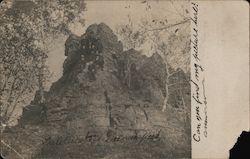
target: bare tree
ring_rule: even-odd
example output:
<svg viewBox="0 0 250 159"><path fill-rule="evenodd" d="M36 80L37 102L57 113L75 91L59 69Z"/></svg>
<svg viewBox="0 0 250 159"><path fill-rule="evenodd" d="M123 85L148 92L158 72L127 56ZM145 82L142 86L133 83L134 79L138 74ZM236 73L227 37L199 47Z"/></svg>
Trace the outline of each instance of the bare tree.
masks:
<svg viewBox="0 0 250 159"><path fill-rule="evenodd" d="M187 8L182 7L183 13L180 13L176 8L174 3L172 1L172 12L180 16L180 21L170 23L167 18L153 18L147 17L147 19L143 18L136 24L131 19L131 15L128 15L128 24L119 25L116 30L122 41L125 49L136 48L141 49L149 46L148 52L157 53L162 56L163 60L165 61L167 74L166 85L165 89L166 91L166 96L162 107L162 111L165 111L167 107L169 98L169 78L171 75L170 66L176 69L180 68L186 72L190 71L189 70L189 52L190 48L189 31L190 22L189 13ZM141 1L142 5L145 5L146 12L150 11L152 8L150 1Z"/></svg>

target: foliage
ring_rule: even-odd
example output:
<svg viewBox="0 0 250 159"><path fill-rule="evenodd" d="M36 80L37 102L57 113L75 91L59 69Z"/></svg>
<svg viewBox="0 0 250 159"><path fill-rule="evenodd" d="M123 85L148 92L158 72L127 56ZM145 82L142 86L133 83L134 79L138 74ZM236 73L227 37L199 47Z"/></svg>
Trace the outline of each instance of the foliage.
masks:
<svg viewBox="0 0 250 159"><path fill-rule="evenodd" d="M77 23L84 25L83 14L85 8L85 4L83 0L66 1L62 0L53 1L35 0L31 0L29 1L4 1L0 7L0 53L0 91L1 123L9 125L12 120L16 120L16 116L19 108L20 112L21 107L26 105L33 97L35 91L39 89L41 92L41 96L43 96L44 85L48 80L50 76L49 70L46 61L48 57L48 53L47 44L51 42L47 39L52 39L59 35L67 35L71 33L70 28L71 25Z"/></svg>

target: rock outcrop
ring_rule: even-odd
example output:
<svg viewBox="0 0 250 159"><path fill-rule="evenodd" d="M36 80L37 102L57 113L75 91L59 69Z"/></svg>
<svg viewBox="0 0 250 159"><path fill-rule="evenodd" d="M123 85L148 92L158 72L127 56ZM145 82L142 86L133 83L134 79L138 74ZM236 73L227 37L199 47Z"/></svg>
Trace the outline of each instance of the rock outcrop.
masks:
<svg viewBox="0 0 250 159"><path fill-rule="evenodd" d="M118 158L141 159L152 158L159 159L175 157L191 157L190 126L190 87L187 75L181 70L175 70L171 71L169 87L169 103L172 107L162 113L162 105L167 94L165 89L167 75L166 66L160 55L156 53L148 57L133 49L127 51L123 51L123 46L111 29L103 23L90 25L85 33L80 37L72 35L68 38L65 44L65 56L67 56L63 66L63 76L51 86L50 90L46 93L45 102L42 106L34 100L30 105L26 107L18 125L14 129L20 131L20 137L25 132L37 134L37 138L32 136L28 137L18 138L24 143L39 143L35 150L22 153L29 158L55 158L114 159Z"/></svg>

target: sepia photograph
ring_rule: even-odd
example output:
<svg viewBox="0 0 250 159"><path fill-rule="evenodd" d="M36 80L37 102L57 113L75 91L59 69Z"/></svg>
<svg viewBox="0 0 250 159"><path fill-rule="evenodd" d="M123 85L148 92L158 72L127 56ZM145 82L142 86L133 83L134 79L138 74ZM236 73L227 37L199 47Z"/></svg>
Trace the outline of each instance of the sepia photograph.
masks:
<svg viewBox="0 0 250 159"><path fill-rule="evenodd" d="M234 1L146 0L2 0L0 5L0 154L2 159L193 159L239 159L239 145L246 143L250 128L249 85L249 4L245 1Z"/></svg>
<svg viewBox="0 0 250 159"><path fill-rule="evenodd" d="M1 156L6 159L119 159L156 159L179 158L191 158L191 113L190 62L190 22L189 9L190 3L186 1L108 1L58 0L49 1L37 0L19 0L7 1L1 3L0 37L1 101Z"/></svg>

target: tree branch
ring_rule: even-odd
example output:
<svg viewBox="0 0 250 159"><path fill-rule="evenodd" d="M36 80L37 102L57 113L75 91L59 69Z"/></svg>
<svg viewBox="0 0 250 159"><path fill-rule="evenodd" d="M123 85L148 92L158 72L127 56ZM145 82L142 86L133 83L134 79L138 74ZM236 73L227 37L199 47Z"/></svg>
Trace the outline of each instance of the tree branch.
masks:
<svg viewBox="0 0 250 159"><path fill-rule="evenodd" d="M168 25L164 27L160 28L150 29L146 31L154 31L167 29L172 27L187 23L188 22L190 22L188 21L192 19L190 18L187 19L177 23Z"/></svg>

